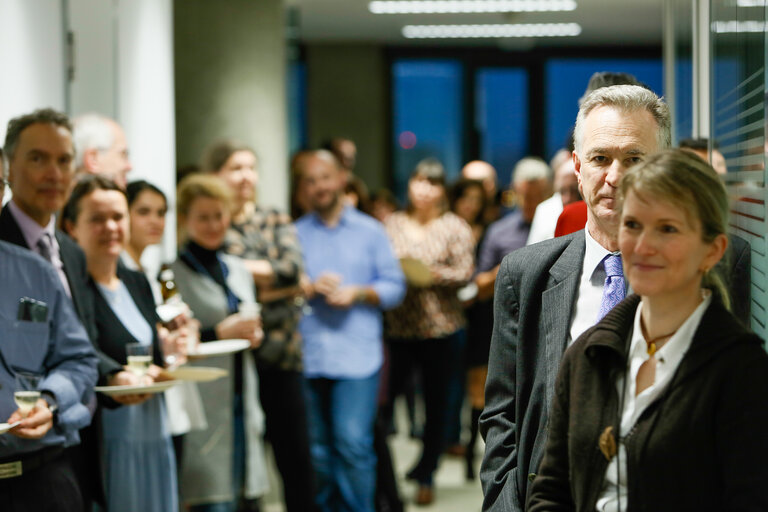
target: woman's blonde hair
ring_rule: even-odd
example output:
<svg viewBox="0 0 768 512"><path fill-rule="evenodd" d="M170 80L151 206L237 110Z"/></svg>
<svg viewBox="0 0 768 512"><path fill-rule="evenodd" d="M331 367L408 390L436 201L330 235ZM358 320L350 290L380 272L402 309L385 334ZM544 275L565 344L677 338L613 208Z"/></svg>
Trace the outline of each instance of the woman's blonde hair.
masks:
<svg viewBox="0 0 768 512"><path fill-rule="evenodd" d="M621 205L630 191L634 193L642 200L650 198L670 203L682 209L691 225L701 224L702 242L711 243L721 234L727 235L729 208L727 192L723 183L718 175L708 163L693 153L678 149L673 149L656 153L630 169L621 180L617 196ZM703 276L702 286L711 289L719 296L726 307L730 307L730 296L723 277L716 266Z"/></svg>
<svg viewBox="0 0 768 512"><path fill-rule="evenodd" d="M232 206L232 194L228 186L219 178L213 175L199 174L193 174L184 178L179 184L177 190L177 215L180 217L187 215L194 200L202 197L220 200L229 211Z"/></svg>
<svg viewBox="0 0 768 512"><path fill-rule="evenodd" d="M177 188L176 208L178 224L177 227L177 239L180 245L185 241L187 237L182 225L182 219L187 216L193 202L199 198L208 198L221 201L227 211L231 213L233 203L231 190L222 180L214 175L196 173L198 174L191 174L182 179Z"/></svg>

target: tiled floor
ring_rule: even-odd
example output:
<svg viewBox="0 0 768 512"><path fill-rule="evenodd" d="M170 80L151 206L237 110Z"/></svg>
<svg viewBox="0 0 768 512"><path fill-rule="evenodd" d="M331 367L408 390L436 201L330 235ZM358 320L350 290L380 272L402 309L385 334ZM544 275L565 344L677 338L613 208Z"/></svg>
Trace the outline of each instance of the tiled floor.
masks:
<svg viewBox="0 0 768 512"><path fill-rule="evenodd" d="M427 507L417 507L412 503L416 485L405 480L404 476L407 471L415 462L420 452L420 442L413 440L406 435L398 434L390 437L390 448L398 480L401 497L406 504L405 511L410 512L477 512L481 510L482 496L479 480L465 481L465 464L463 458L447 457L442 458L440 467L435 477L435 502ZM264 512L284 512L280 499L279 485L272 474L273 481L272 490L264 499ZM479 462L482 456L482 442L478 442L477 449L477 463L476 474L479 467ZM273 460L269 460L270 466L274 472ZM407 428L399 428L400 432L406 432Z"/></svg>

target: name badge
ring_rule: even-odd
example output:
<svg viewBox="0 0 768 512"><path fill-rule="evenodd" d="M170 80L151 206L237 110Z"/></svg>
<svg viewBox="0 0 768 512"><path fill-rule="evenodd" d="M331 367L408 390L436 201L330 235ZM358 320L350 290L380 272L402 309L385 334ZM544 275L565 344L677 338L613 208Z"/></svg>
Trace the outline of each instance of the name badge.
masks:
<svg viewBox="0 0 768 512"><path fill-rule="evenodd" d="M0 479L3 479L21 476L22 474L22 461L16 461L3 464L0 464Z"/></svg>

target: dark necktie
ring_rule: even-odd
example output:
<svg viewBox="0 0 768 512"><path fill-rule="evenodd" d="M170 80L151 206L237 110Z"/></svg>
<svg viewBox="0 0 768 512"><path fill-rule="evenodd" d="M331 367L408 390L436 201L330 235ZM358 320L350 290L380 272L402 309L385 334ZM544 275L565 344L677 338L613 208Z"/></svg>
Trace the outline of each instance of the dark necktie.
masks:
<svg viewBox="0 0 768 512"><path fill-rule="evenodd" d="M621 256L616 254L609 254L603 261L606 275L600 309L597 320L601 320L611 309L624 299L625 295L625 282L623 273Z"/></svg>
<svg viewBox="0 0 768 512"><path fill-rule="evenodd" d="M44 232L37 243L37 247L40 255L50 263L53 263L52 256L52 252L53 250L49 234Z"/></svg>

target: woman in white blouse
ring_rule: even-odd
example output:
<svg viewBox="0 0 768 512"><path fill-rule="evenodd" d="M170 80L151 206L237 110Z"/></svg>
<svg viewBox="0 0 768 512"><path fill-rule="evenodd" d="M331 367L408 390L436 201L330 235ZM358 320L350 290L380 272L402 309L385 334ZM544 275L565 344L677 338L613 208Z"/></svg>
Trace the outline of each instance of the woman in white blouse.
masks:
<svg viewBox="0 0 768 512"><path fill-rule="evenodd" d="M528 502L528 510L622 511L626 510L681 511L768 510L768 406L768 358L758 337L746 330L728 310L729 299L715 268L728 246L727 227L728 201L724 186L713 169L701 159L678 149L656 154L629 171L619 185L619 200L623 201L619 240L625 276L635 294L624 300L575 342L564 357L555 389L545 455Z"/></svg>

